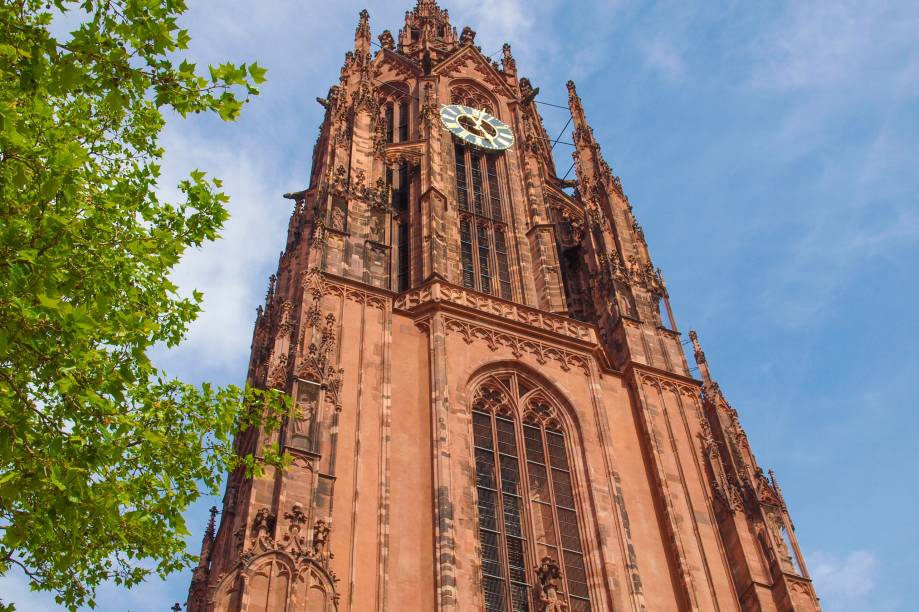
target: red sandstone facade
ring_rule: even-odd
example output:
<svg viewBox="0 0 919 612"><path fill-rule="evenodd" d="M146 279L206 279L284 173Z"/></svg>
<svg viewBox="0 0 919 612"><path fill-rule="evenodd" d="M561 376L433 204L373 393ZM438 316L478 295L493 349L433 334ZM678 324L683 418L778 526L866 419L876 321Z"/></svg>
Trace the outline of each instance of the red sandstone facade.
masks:
<svg viewBox="0 0 919 612"><path fill-rule="evenodd" d="M434 0L418 0L397 39L385 30L372 51L368 14L361 14L353 48L323 104L327 110L314 152L310 188L295 194L286 247L255 326L248 380L254 386L279 388L292 394L298 411L276 434L248 433L237 441L242 453L276 444L294 458L288 470L250 479L231 474L217 530L212 518L186 604L191 611L593 611L810 611L819 609L779 486L759 468L734 411L713 381L695 335L689 332L702 381L692 377L669 306L668 293L618 178L602 158L573 83L568 84L574 135L575 182L558 179L532 86L519 75L508 44L498 65L481 54L468 27L459 36ZM502 153L486 153L465 145L441 126L439 108L452 102L486 110L512 128L517 143Z"/></svg>

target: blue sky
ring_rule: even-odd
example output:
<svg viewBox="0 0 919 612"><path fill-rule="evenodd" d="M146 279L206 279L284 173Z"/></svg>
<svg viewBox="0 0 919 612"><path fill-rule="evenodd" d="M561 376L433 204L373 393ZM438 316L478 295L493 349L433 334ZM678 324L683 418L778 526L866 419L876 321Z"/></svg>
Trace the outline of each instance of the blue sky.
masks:
<svg viewBox="0 0 919 612"><path fill-rule="evenodd" d="M919 422L916 405L919 274L919 52L919 4L911 1L667 2L528 0L442 0L456 26L473 26L485 53L498 52L505 41L512 43L519 71L541 88L540 100L565 105L565 80L574 79L606 158L620 176L646 234L655 264L663 269L680 329L698 329L713 371L742 420L761 465L776 470L825 611L912 610L919 597L919 522L915 521ZM335 83L361 8L369 8L374 38L385 28L396 31L414 0L317 2L194 1L184 24L191 29L193 57L201 61L258 61L270 70L263 92L234 125L201 118L171 121L165 133L164 193L194 166L224 178L233 214L221 241L189 254L174 276L183 288L204 290L206 310L181 349L159 355L158 362L172 373L193 380L240 383L244 378L254 314L283 243L290 204L279 195L305 187L322 108L313 100ZM100 591L99 610L161 611L184 599L190 573L125 592L107 586ZM0 580L0 591L23 610L56 610L48 596L29 594L20 576ZM211 501L207 498L187 513L196 549ZM565 111L543 106L547 129L556 135L567 120ZM564 149L558 159L561 173L571 164Z"/></svg>

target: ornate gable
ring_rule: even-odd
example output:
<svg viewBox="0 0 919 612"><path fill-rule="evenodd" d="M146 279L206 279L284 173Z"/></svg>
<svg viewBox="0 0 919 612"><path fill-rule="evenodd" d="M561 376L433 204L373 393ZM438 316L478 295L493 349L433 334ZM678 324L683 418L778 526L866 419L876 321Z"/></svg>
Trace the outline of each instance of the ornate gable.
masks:
<svg viewBox="0 0 919 612"><path fill-rule="evenodd" d="M405 56L388 49L383 49L374 56L372 61L373 73L374 78L378 79L387 74L387 72L391 72L394 78L409 79L414 78L423 74L421 68L416 62Z"/></svg>
<svg viewBox="0 0 919 612"><path fill-rule="evenodd" d="M462 47L456 52L435 67L431 73L446 76L463 75L461 68L465 67L479 76L481 80L500 92L509 99L517 100L518 96L510 87L499 72L477 48L471 45Z"/></svg>

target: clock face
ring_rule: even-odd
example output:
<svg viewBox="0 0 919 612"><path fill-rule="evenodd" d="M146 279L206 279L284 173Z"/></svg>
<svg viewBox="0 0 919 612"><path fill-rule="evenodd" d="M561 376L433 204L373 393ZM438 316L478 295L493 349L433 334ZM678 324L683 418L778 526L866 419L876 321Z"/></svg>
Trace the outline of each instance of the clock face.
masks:
<svg viewBox="0 0 919 612"><path fill-rule="evenodd" d="M440 112L443 125L449 131L464 141L481 148L491 150L505 150L511 147L514 141L513 133L508 126L485 111L461 105L443 105Z"/></svg>

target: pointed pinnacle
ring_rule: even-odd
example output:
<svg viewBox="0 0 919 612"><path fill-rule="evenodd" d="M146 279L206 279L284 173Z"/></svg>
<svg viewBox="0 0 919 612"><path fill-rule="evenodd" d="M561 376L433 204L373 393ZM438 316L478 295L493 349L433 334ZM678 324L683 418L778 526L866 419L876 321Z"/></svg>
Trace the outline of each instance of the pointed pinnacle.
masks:
<svg viewBox="0 0 919 612"><path fill-rule="evenodd" d="M699 341L698 336L695 330L690 330L689 335L694 351L694 356L704 383L711 383L712 381L708 367L706 358Z"/></svg>
<svg viewBox="0 0 919 612"><path fill-rule="evenodd" d="M212 506L210 509L210 516L206 530L205 535L207 539L212 541L214 539L216 527L216 517L218 513L218 510L216 506Z"/></svg>

